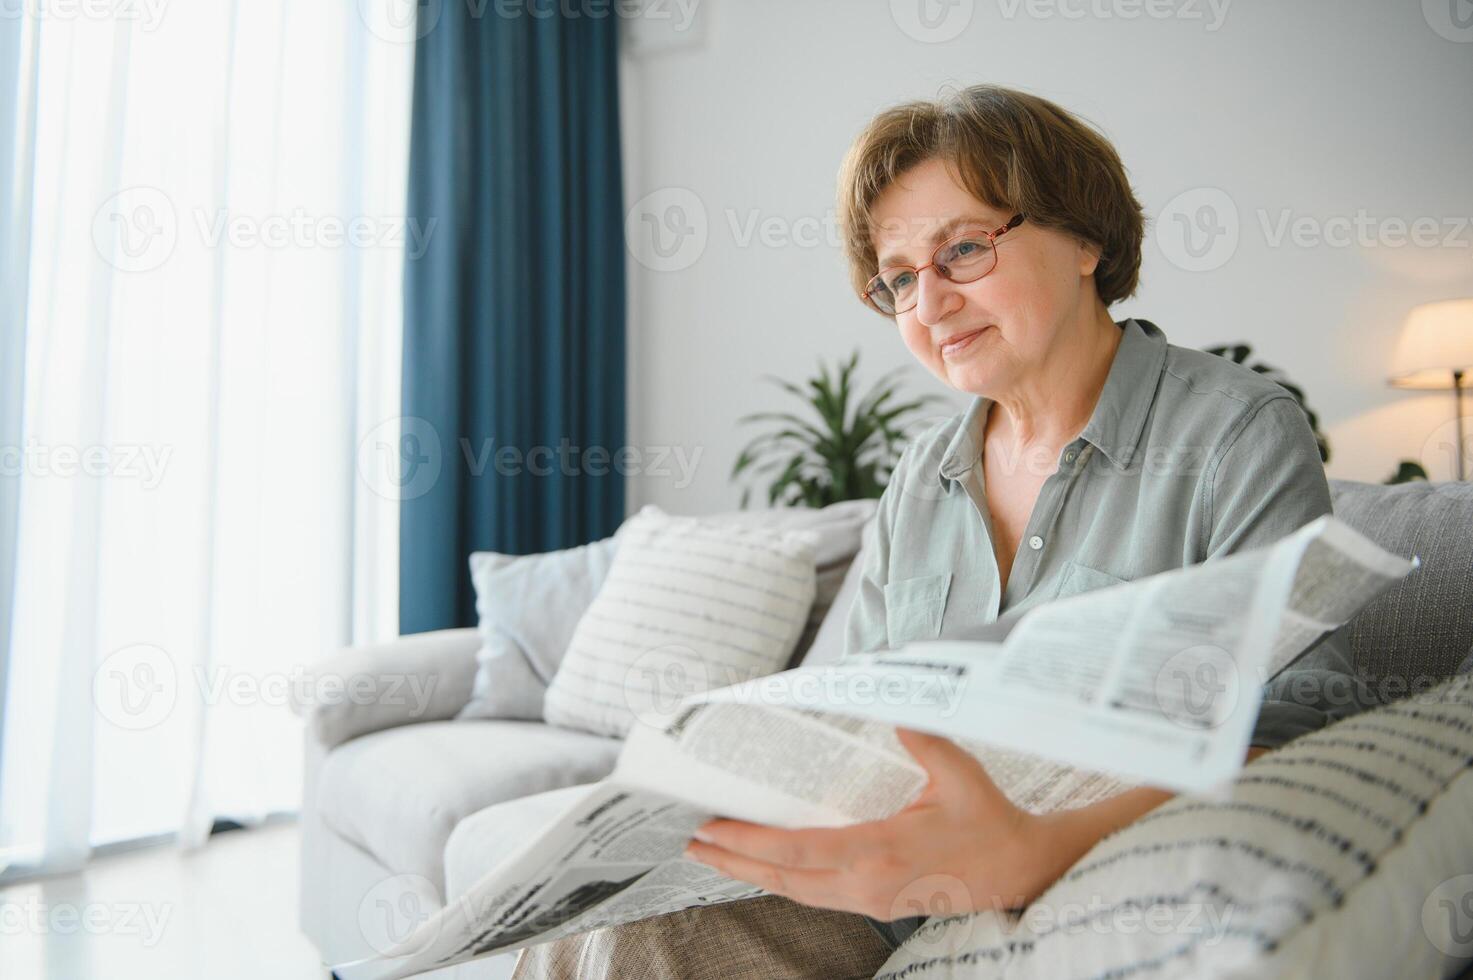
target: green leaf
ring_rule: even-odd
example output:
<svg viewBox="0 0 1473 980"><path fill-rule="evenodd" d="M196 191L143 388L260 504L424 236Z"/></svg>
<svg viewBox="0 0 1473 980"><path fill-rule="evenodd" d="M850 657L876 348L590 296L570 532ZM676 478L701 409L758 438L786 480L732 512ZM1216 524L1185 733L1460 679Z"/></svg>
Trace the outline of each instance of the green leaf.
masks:
<svg viewBox="0 0 1473 980"><path fill-rule="evenodd" d="M861 395L857 386L860 352L856 349L830 367L820 361L815 375L798 384L768 375L763 378L804 403L804 418L793 411L760 411L739 417L739 424L772 423L776 428L757 436L739 451L731 477L766 478L768 503L820 507L844 499L881 497L904 443L903 422L915 412L944 399L937 395L927 395L899 403L901 368L890 370ZM744 502L751 488L743 489Z"/></svg>

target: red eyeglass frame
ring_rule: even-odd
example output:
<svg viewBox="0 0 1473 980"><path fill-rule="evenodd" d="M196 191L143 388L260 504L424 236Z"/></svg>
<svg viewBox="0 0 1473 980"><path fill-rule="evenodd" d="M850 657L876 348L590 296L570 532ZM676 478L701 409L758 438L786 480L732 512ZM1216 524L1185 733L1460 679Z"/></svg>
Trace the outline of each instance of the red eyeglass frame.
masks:
<svg viewBox="0 0 1473 980"><path fill-rule="evenodd" d="M884 316L894 317L915 308L913 306L890 313L879 308L870 298L876 281L885 273L893 270L908 269L915 273L919 281L921 271L937 266L936 257L940 251L955 242L963 239L975 237L976 232L967 232L952 237L937 245L932 254L931 261L918 268L904 265L889 266L879 271L867 282L865 290L858 297L867 307ZM983 233L992 249L996 249L997 239L1010 230L1014 229L1026 220L1026 215L1020 212L1016 214L1004 225L990 232ZM991 269L975 279L965 281L968 283L978 281L996 270L1000 258L994 258L994 263ZM938 274L950 281L955 281L938 269Z"/></svg>

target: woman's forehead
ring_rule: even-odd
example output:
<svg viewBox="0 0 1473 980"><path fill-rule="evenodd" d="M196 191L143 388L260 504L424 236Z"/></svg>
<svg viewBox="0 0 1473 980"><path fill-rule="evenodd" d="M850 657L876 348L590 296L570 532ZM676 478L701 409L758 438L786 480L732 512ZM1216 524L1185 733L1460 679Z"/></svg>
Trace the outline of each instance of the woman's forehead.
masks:
<svg viewBox="0 0 1473 980"><path fill-rule="evenodd" d="M918 165L900 176L877 197L871 210L870 241L881 261L893 251L937 244L952 235L966 232L976 226L989 231L1006 222L1007 215L979 200L957 181L951 167L938 160L931 160Z"/></svg>

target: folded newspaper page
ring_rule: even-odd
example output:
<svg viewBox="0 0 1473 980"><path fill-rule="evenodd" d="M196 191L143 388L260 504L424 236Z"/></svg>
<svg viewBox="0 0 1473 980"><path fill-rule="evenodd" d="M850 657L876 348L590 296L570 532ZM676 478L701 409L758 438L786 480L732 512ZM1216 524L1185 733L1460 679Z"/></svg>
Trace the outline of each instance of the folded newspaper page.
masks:
<svg viewBox="0 0 1473 980"><path fill-rule="evenodd" d="M1057 763L1179 791L1205 793L1225 784L1239 770L1259 711L1263 684L1330 631L1345 623L1373 596L1417 564L1386 553L1343 523L1326 515L1274 545L1049 603L1020 618L1000 642L931 641L857 658L825 668L800 668L707 693L705 700L813 709L901 725L999 749L1033 753ZM925 692L919 671L929 672L932 686Z"/></svg>
<svg viewBox="0 0 1473 980"><path fill-rule="evenodd" d="M1052 602L988 630L989 640L921 642L820 667L802 667L686 699L663 714L650 713L632 728L613 773L576 800L550 827L427 921L386 955L334 967L339 980L392 980L602 927L763 893L681 856L696 827L716 815L786 827L840 826L891 816L919 796L927 777L894 735L897 725L947 736L977 756L1000 787L1019 806L1037 812L1082 806L1140 783L1206 793L1230 780L1241 765L1261 701L1263 683L1417 564L1388 553L1328 515L1268 547Z"/></svg>

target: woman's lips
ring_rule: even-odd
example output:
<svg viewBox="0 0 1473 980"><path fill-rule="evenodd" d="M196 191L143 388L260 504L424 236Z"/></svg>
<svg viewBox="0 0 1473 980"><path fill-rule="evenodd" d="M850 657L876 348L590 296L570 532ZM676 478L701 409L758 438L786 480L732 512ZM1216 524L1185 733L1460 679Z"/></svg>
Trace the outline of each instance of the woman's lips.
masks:
<svg viewBox="0 0 1473 980"><path fill-rule="evenodd" d="M948 357L964 350L979 336L989 328L985 327L969 333L955 341L942 345L940 352L943 357Z"/></svg>

